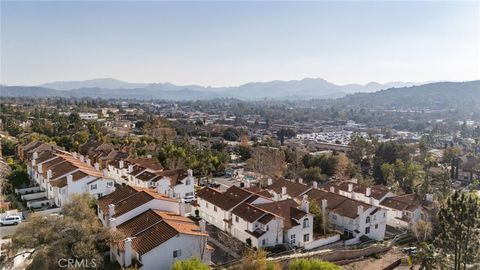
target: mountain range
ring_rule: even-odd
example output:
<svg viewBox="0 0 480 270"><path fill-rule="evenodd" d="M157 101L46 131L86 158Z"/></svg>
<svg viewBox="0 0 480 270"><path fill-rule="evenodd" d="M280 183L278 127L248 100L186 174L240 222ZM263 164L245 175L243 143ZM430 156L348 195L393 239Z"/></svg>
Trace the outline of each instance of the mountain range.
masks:
<svg viewBox="0 0 480 270"><path fill-rule="evenodd" d="M196 85L176 85L169 83L130 83L114 79L106 78L81 81L67 81L51 82L36 86L2 86L2 95L17 96L21 95L34 96L89 97L118 98L163 99L182 100L224 98L236 98L248 100L271 98L275 99L290 98L302 99L309 98L321 98L325 99L342 97L350 93L363 92L372 92L393 87L400 87L411 86L415 84L411 82L392 82L384 84L373 82L364 85L356 84L338 85L319 78L306 78L302 80L259 82L253 82L231 87L207 87Z"/></svg>

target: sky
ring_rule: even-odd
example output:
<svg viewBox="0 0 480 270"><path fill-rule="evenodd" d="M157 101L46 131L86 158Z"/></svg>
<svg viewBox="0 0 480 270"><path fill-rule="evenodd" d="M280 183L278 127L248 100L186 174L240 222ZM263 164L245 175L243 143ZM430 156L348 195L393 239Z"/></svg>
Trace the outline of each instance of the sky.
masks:
<svg viewBox="0 0 480 270"><path fill-rule="evenodd" d="M470 2L379 2L142 2L41 2L1 1L0 66L1 83L11 85L35 85L47 82L108 78L114 78L131 82L169 82L182 85L195 84L206 86L233 86L248 82L278 80L293 80L305 78L322 78L338 84L399 81L420 82L446 80L460 81L480 79L480 1Z"/></svg>

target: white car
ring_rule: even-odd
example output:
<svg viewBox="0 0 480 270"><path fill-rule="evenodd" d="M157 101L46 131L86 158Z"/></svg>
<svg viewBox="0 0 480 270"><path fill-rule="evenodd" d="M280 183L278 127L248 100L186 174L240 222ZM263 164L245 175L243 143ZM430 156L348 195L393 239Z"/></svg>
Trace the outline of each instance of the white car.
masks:
<svg viewBox="0 0 480 270"><path fill-rule="evenodd" d="M20 216L16 215L14 216L6 216L4 219L0 220L0 224L1 226L8 225L16 225L22 222L22 220Z"/></svg>
<svg viewBox="0 0 480 270"><path fill-rule="evenodd" d="M195 200L195 197L193 196L187 196L182 199L184 201L182 202L189 203L190 203Z"/></svg>

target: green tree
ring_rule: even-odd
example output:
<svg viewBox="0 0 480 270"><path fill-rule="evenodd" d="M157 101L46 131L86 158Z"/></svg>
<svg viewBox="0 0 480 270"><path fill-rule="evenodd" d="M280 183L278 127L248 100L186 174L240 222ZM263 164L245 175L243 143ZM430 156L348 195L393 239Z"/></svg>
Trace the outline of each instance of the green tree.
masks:
<svg viewBox="0 0 480 270"><path fill-rule="evenodd" d="M326 176L323 174L322 173L321 169L317 167L311 167L313 168L308 168L303 170L301 176L302 174L302 178L306 180L308 182L316 181L318 182L322 182L326 180Z"/></svg>
<svg viewBox="0 0 480 270"><path fill-rule="evenodd" d="M435 240L435 244L442 252L445 257L453 254L453 264L452 268L456 270L465 269L467 265L478 261L480 252L480 206L478 198L470 194L457 191L448 198L446 203L440 210L438 214L438 232Z"/></svg>
<svg viewBox="0 0 480 270"><path fill-rule="evenodd" d="M74 258L90 262L94 261L99 269L103 264L103 253L106 249L108 243L112 243L115 239L114 235L101 225L92 206L93 199L90 195L86 194L80 195L73 195L70 202L63 206L63 216L47 216L33 215L29 221L21 224L12 237L12 248L13 254L18 254L17 252L23 250L30 250L27 255L31 256L32 262L27 269L57 269L59 260L63 258Z"/></svg>
<svg viewBox="0 0 480 270"><path fill-rule="evenodd" d="M419 244L417 253L414 257L414 262L420 264L420 268L421 270L425 270L442 269L443 263L442 265L443 259L443 258L436 250L434 246L434 245L426 243L427 242L423 242Z"/></svg>
<svg viewBox="0 0 480 270"><path fill-rule="evenodd" d="M6 138L2 138L1 143L2 147L2 155L5 156L11 156L15 155L15 142Z"/></svg>
<svg viewBox="0 0 480 270"><path fill-rule="evenodd" d="M320 232L324 234L322 235L326 235L327 231L328 223L327 225L327 220L318 203L316 200L311 199L310 201L309 208L310 213L314 216L313 223L313 230L316 232Z"/></svg>
<svg viewBox="0 0 480 270"><path fill-rule="evenodd" d="M340 270L341 268L337 265L333 263L328 262L317 259L295 259L289 263L288 269L291 270Z"/></svg>
<svg viewBox="0 0 480 270"><path fill-rule="evenodd" d="M6 178L10 181L10 183L14 188L18 188L26 186L29 182L29 176L26 170L23 166L14 166L14 168L10 175Z"/></svg>
<svg viewBox="0 0 480 270"><path fill-rule="evenodd" d="M171 268L171 270L209 270L210 268L207 264L203 263L199 258L196 257L185 260L179 260L175 261Z"/></svg>

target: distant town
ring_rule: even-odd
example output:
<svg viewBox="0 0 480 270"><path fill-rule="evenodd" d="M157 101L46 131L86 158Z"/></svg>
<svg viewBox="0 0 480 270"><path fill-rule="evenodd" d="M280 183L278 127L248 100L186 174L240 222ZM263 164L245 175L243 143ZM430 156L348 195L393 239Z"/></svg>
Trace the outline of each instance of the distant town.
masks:
<svg viewBox="0 0 480 270"><path fill-rule="evenodd" d="M461 265L473 266L478 258L478 234L480 183L480 113L462 108L440 111L403 104L398 110L335 105L325 100L297 101L244 101L233 99L201 101L130 100L126 99L1 97L1 162L2 256L6 269L17 269L36 263L37 256L52 256L42 263L56 266L63 255L53 252L56 247L68 247L66 253L79 249L81 261L73 261L106 269L246 269L262 260L268 269L305 269L302 263L322 264L318 269L367 269L422 268L429 250L437 250L427 256L438 257L443 252L450 254L450 242L472 241L471 250L464 250ZM443 258L455 262L461 251ZM460 226L462 238L456 236L453 226ZM61 233L56 237L50 234L52 226ZM188 262L195 268L180 268Z"/></svg>

